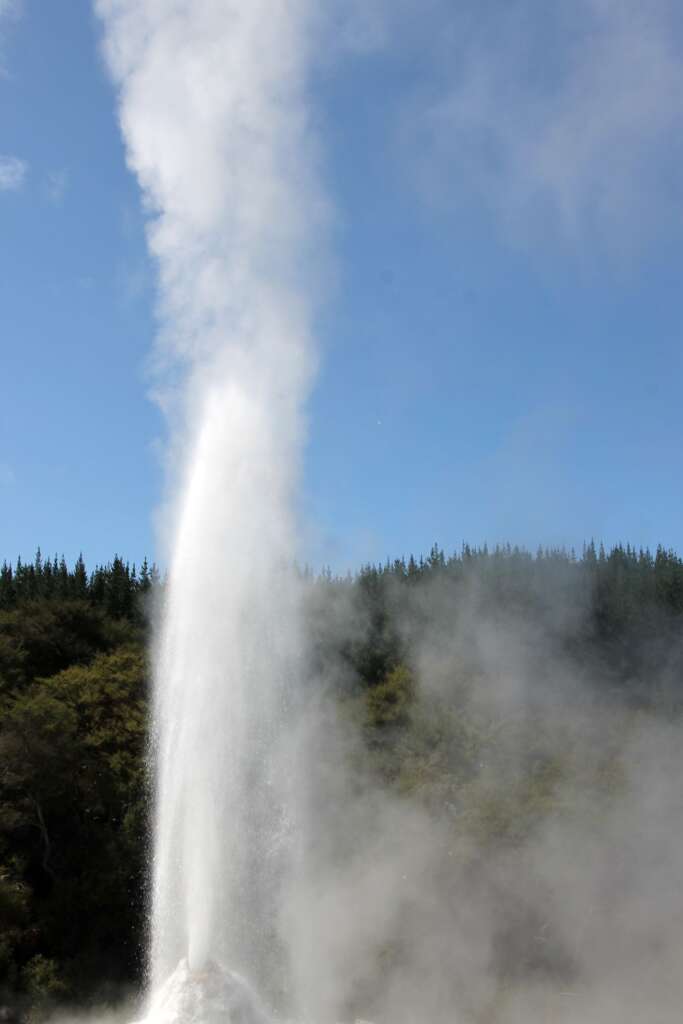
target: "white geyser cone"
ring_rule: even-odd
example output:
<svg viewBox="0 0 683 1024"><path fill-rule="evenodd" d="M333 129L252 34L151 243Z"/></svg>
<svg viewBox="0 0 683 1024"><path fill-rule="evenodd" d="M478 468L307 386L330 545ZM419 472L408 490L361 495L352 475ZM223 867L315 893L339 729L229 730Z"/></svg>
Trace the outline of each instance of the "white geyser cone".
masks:
<svg viewBox="0 0 683 1024"><path fill-rule="evenodd" d="M208 961L203 970L191 970L187 960L183 959L169 978L154 994L149 1006L145 1024L270 1024L269 1018L245 980L235 973L222 967L215 962Z"/></svg>

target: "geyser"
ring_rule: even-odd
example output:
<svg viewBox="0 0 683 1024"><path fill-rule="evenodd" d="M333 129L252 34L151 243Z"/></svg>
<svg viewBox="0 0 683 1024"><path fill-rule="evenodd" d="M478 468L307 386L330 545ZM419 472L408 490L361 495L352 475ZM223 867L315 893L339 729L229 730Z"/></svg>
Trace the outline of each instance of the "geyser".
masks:
<svg viewBox="0 0 683 1024"><path fill-rule="evenodd" d="M262 1024L269 1024L269 1019L258 999L242 977L209 960L202 971L192 971L187 960L182 959L172 974L152 995L149 1010L149 1018L157 1024L174 1024L177 1020L187 1024Z"/></svg>
<svg viewBox="0 0 683 1024"><path fill-rule="evenodd" d="M154 761L157 771L150 971L151 1011L157 1019L212 1019L201 974L227 991L225 964L236 967L258 985L273 977L278 956L277 893L283 867L288 774L279 739L288 686L301 670L296 589L291 568L296 548L292 509L302 438L302 406L311 376L309 274L321 209L308 133L305 97L309 25L309 0L95 0L104 28L105 53L120 96L120 121L130 167L140 182L148 217L148 243L159 270L160 359L170 377L160 392L172 426L168 586L155 663ZM178 1008L186 999L195 1007L190 1016ZM172 1000L163 984L186 995Z"/></svg>

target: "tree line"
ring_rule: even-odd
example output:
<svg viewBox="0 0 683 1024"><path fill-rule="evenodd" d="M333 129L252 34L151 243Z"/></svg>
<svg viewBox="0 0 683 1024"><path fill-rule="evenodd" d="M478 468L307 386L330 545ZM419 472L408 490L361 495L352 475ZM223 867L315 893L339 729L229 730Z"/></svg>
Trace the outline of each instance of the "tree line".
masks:
<svg viewBox="0 0 683 1024"><path fill-rule="evenodd" d="M161 581L158 567L144 559L139 569L116 555L110 563L96 566L89 574L81 553L72 568L68 567L64 556L44 559L38 547L34 560L24 563L19 556L14 564L4 561L0 570L0 609L12 609L32 601L84 601L103 610L108 615L115 618L136 618L140 621L141 600Z"/></svg>

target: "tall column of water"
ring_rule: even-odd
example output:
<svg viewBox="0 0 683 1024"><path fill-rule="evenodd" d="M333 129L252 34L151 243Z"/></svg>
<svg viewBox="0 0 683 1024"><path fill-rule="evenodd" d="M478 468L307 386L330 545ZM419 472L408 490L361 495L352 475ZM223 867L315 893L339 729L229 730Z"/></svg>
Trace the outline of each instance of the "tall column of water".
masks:
<svg viewBox="0 0 683 1024"><path fill-rule="evenodd" d="M291 440L277 435L275 408L285 397L264 410L257 396L216 371L217 381L207 394L187 474L170 572L168 597L156 667L155 719L157 779L152 934L152 966L156 983L185 955L194 971L214 959L257 973L277 907L266 905L273 895L268 884L276 861L283 802L279 732L288 686L296 677L298 636L295 585L290 575L293 535L290 512Z"/></svg>
<svg viewBox="0 0 683 1024"><path fill-rule="evenodd" d="M119 92L121 125L129 166L140 182L147 214L148 243L159 270L159 360L164 377L158 391L171 422L168 585L155 663L154 758L157 773L152 908L151 981L157 987L183 957L196 972L217 959L258 975L267 961L275 907L270 903L282 809L278 730L287 682L296 677L299 643L296 598L289 567L295 556L293 505L303 432L301 411L311 376L310 335L312 254L325 209L315 179L315 160L307 122L306 80L310 0L94 0L103 25L106 57Z"/></svg>

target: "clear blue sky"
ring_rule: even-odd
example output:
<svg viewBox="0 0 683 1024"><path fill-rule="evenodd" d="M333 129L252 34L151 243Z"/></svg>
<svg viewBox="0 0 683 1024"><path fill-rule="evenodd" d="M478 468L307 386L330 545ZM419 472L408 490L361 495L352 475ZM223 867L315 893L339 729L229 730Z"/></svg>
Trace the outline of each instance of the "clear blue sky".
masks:
<svg viewBox="0 0 683 1024"><path fill-rule="evenodd" d="M662 2L548 4L543 0L403 0L357 4L320 55L311 92L325 159L325 184L338 216L333 238L336 281L319 326L321 369L310 404L302 509L308 558L338 567L428 549L435 540L447 549L481 541L579 545L588 538L683 548L681 439L683 435L681 315L683 216L683 27L676 6ZM0 418L0 559L56 551L71 560L82 550L89 564L122 553L133 561L155 554L154 515L163 491L164 421L149 397L148 359L154 334L154 278L146 253L136 184L125 169L112 92L103 69L89 2L0 1L0 367L3 382Z"/></svg>

